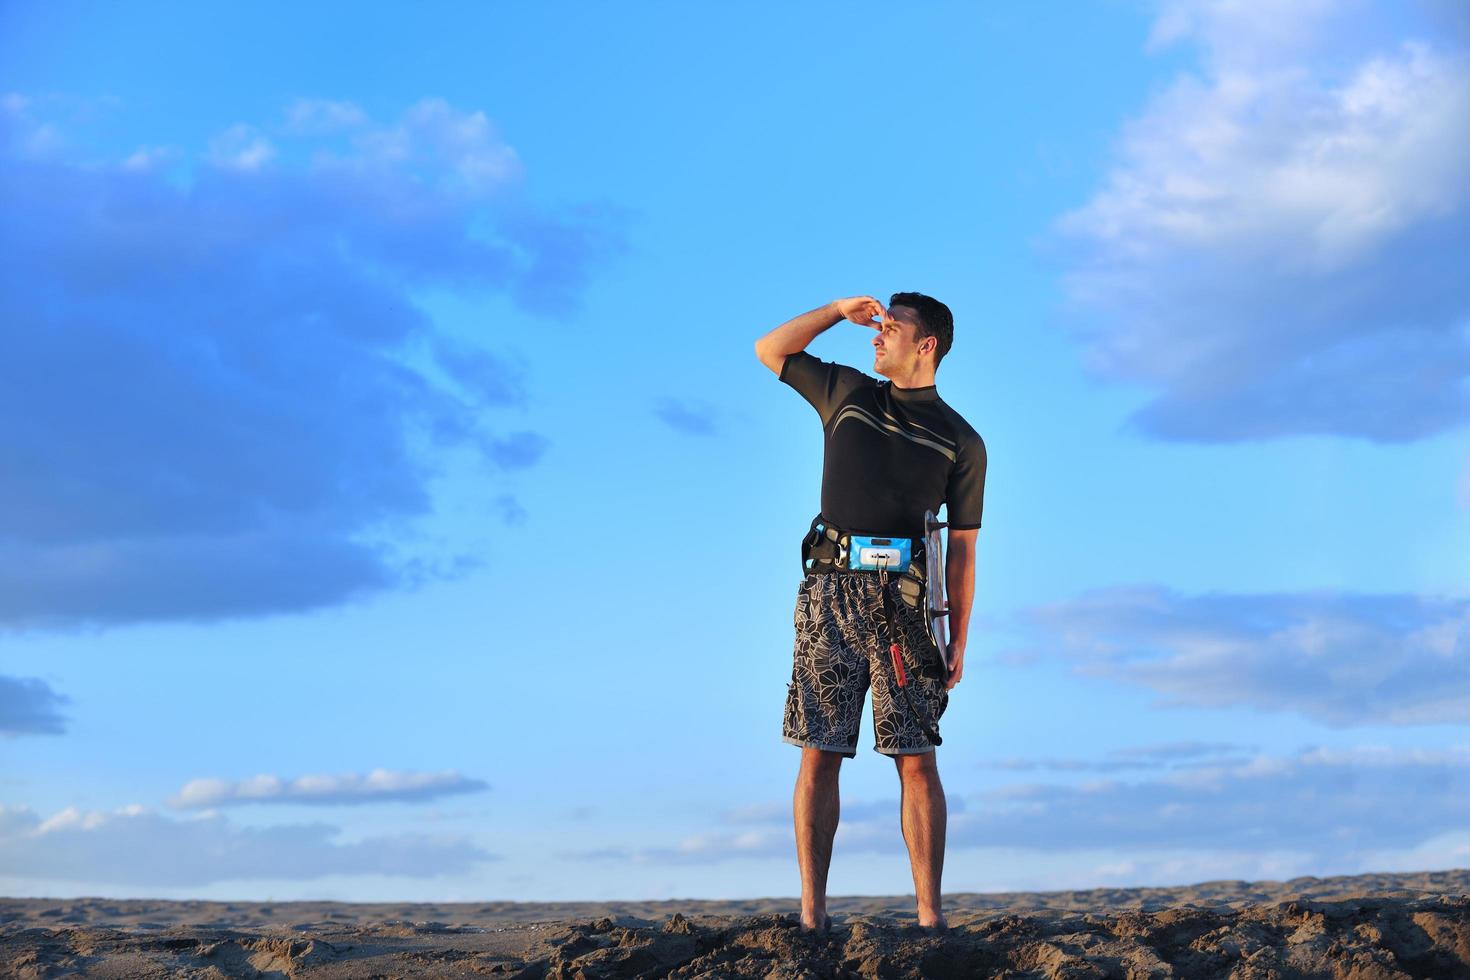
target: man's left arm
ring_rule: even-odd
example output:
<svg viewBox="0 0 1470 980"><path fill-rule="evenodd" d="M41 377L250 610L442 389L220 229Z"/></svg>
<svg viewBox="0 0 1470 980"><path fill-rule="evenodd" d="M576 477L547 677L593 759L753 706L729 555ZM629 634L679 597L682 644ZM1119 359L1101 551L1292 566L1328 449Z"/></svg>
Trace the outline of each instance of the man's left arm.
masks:
<svg viewBox="0 0 1470 980"><path fill-rule="evenodd" d="M967 633L974 592L975 547L979 529L957 530L952 528L948 533L945 561L945 590L949 610L948 625L950 636L950 676L946 687L951 689L962 679Z"/></svg>

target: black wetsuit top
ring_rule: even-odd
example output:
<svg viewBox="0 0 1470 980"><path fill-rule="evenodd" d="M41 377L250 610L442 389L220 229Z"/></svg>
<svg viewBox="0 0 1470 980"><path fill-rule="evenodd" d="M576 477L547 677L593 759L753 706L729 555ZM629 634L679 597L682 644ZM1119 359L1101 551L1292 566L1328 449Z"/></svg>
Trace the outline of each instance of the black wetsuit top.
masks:
<svg viewBox="0 0 1470 980"><path fill-rule="evenodd" d="M963 530L980 528L987 460L985 444L972 427L938 396L936 387L899 388L847 366L821 360L803 350L786 356L779 376L817 409L824 427L824 461L820 513L825 520L848 533L918 538L924 535L923 516L926 509L938 513L941 503L947 503L949 528Z"/></svg>

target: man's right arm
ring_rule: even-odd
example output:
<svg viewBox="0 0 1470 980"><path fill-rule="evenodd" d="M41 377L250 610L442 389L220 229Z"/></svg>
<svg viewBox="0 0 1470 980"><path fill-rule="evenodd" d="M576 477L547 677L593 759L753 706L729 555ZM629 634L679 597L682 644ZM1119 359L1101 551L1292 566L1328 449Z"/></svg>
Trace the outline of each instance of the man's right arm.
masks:
<svg viewBox="0 0 1470 980"><path fill-rule="evenodd" d="M793 353L805 350L815 337L844 319L851 319L855 322L876 327L876 317L886 314L883 307L876 299L868 296L859 296L830 302L824 306L807 312L785 322L756 341L755 352L762 363L779 376L786 358Z"/></svg>

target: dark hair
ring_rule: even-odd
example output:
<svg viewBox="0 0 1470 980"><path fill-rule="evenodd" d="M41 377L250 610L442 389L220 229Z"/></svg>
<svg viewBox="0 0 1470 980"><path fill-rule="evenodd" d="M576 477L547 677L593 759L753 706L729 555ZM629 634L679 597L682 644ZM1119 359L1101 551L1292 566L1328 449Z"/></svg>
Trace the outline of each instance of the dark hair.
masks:
<svg viewBox="0 0 1470 980"><path fill-rule="evenodd" d="M947 305L922 293L912 292L898 292L891 295L889 306L903 306L914 310L918 315L920 323L916 330L916 337L921 343L924 338L932 336L936 338L935 359L936 368L952 346L953 334L953 316Z"/></svg>

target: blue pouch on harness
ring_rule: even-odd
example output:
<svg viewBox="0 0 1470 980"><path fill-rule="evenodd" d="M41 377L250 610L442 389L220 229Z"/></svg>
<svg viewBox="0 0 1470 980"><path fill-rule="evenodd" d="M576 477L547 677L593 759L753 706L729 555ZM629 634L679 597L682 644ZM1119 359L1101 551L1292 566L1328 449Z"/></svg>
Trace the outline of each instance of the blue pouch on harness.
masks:
<svg viewBox="0 0 1470 980"><path fill-rule="evenodd" d="M882 567L895 574L908 570L912 556L912 540L907 538L894 538L851 535L848 546L848 565L849 569L878 571Z"/></svg>

